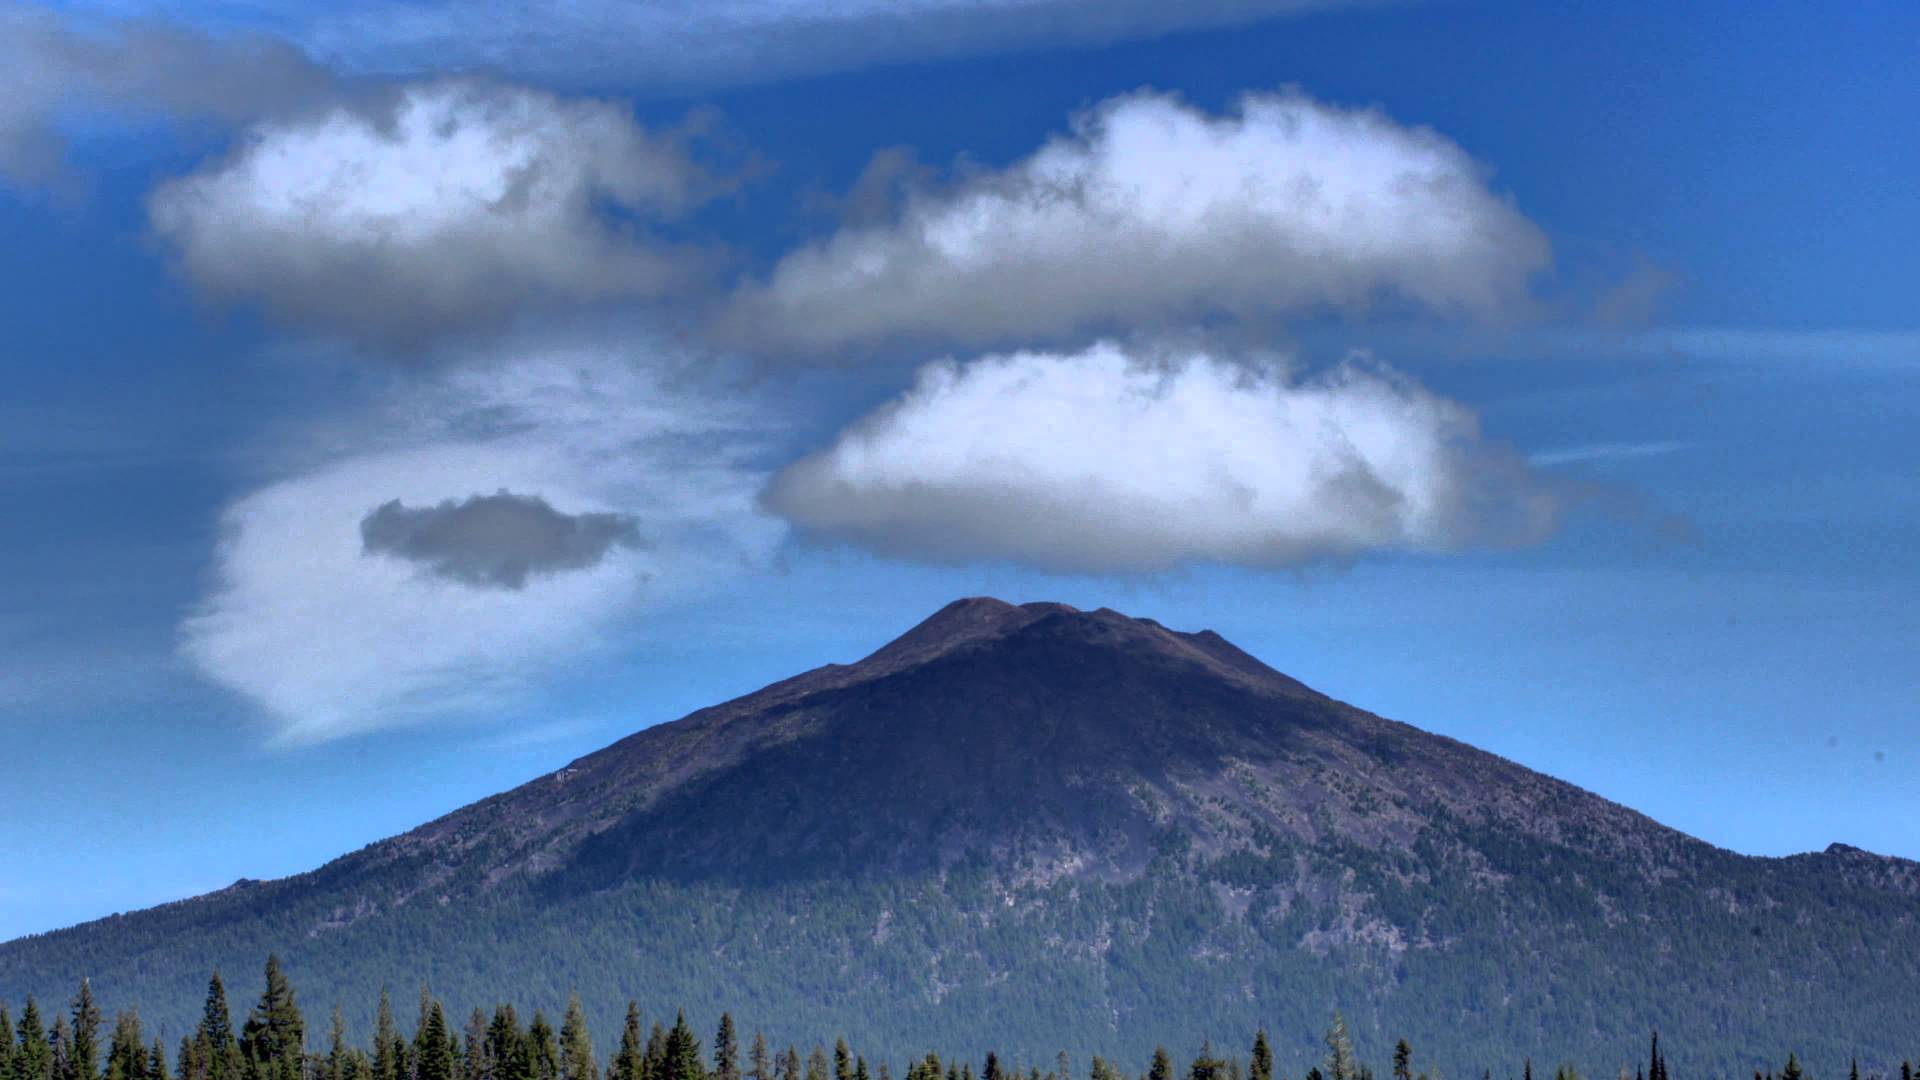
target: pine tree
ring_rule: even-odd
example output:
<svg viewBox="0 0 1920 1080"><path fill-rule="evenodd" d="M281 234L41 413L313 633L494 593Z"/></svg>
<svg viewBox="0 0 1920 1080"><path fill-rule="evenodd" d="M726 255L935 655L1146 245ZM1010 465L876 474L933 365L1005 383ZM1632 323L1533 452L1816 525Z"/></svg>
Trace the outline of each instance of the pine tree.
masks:
<svg viewBox="0 0 1920 1080"><path fill-rule="evenodd" d="M429 1003L426 1019L416 1038L414 1080L455 1080L453 1044L445 1019L443 1008L437 1000Z"/></svg>
<svg viewBox="0 0 1920 1080"><path fill-rule="evenodd" d="M66 1016L57 1014L50 1035L50 1066L52 1074L57 1080L71 1080L72 1058L72 1032Z"/></svg>
<svg viewBox="0 0 1920 1080"><path fill-rule="evenodd" d="M465 1030L460 1074L461 1080L494 1080L492 1058L487 1037L487 1017L477 1005L471 1012Z"/></svg>
<svg viewBox="0 0 1920 1080"><path fill-rule="evenodd" d="M103 1019L92 994L89 979L83 977L72 1004L72 1026L70 1051L66 1075L69 1080L98 1080L98 1033Z"/></svg>
<svg viewBox="0 0 1920 1080"><path fill-rule="evenodd" d="M1857 1057L1852 1059L1850 1067L1849 1080L1860 1080Z"/></svg>
<svg viewBox="0 0 1920 1080"><path fill-rule="evenodd" d="M1328 1080L1358 1080L1355 1064L1355 1053L1346 1022L1340 1013L1336 1011L1333 1023L1326 1034L1325 1040L1328 1050L1326 1069Z"/></svg>
<svg viewBox="0 0 1920 1080"><path fill-rule="evenodd" d="M833 1051L834 1061L834 1080L853 1080L853 1071L850 1050L844 1038L837 1038Z"/></svg>
<svg viewBox="0 0 1920 1080"><path fill-rule="evenodd" d="M749 1052L749 1068L746 1075L749 1080L773 1080L769 1059L768 1047L762 1033L756 1030ZM885 1072L884 1062L881 1070ZM1911 1080L1910 1076L1902 1080Z"/></svg>
<svg viewBox="0 0 1920 1080"><path fill-rule="evenodd" d="M779 1067L779 1080L801 1080L801 1065L797 1049L790 1043L781 1057Z"/></svg>
<svg viewBox="0 0 1920 1080"><path fill-rule="evenodd" d="M1901 1068L1901 1080L1913 1080L1913 1067L1910 1061L1903 1060ZM4 1022L5 1014L3 1009L0 1009L0 1030L4 1029Z"/></svg>
<svg viewBox="0 0 1920 1080"><path fill-rule="evenodd" d="M806 1080L828 1080L829 1074L829 1067L825 1050L817 1043L808 1056L805 1074Z"/></svg>
<svg viewBox="0 0 1920 1080"><path fill-rule="evenodd" d="M4 1002L0 1002L0 1080L13 1080L15 1051L14 1042L14 1030L11 1017Z"/></svg>
<svg viewBox="0 0 1920 1080"><path fill-rule="evenodd" d="M1648 1073L1648 1080L1666 1080L1664 1061L1659 1044L1658 1031L1653 1031L1651 1039Z"/></svg>
<svg viewBox="0 0 1920 1080"><path fill-rule="evenodd" d="M1189 1080L1225 1080L1225 1062L1215 1056L1209 1039L1203 1046L1201 1053L1190 1065Z"/></svg>
<svg viewBox="0 0 1920 1080"><path fill-rule="evenodd" d="M854 1074L854 1080L871 1080L870 1073L864 1056L857 1056L855 1061Z"/></svg>
<svg viewBox="0 0 1920 1080"><path fill-rule="evenodd" d="M1795 1054L1791 1051L1787 1062L1780 1074L1779 1080L1803 1080L1803 1070Z"/></svg>
<svg viewBox="0 0 1920 1080"><path fill-rule="evenodd" d="M200 1064L203 1071L195 1080L240 1080L241 1072L238 1043L233 1029L226 993L218 970L211 974L201 1022L196 1035L195 1056L204 1056Z"/></svg>
<svg viewBox="0 0 1920 1080"><path fill-rule="evenodd" d="M729 1012L723 1012L715 1039L713 1052L714 1068L712 1076L716 1080L740 1080L739 1059L737 1042L734 1022Z"/></svg>
<svg viewBox="0 0 1920 1080"><path fill-rule="evenodd" d="M157 1037L152 1044L149 1053L146 1074L146 1080L171 1080L168 1069L168 1064L163 1044Z"/></svg>
<svg viewBox="0 0 1920 1080"><path fill-rule="evenodd" d="M619 1049L609 1067L608 1080L643 1080L643 1071L645 1059L645 1047L642 1040L640 1015L636 1001L629 999Z"/></svg>
<svg viewBox="0 0 1920 1080"><path fill-rule="evenodd" d="M269 954L265 971L266 985L259 1003L251 1010L240 1039L240 1053L248 1080L301 1080L305 1045L304 1021L292 987L281 966L277 955Z"/></svg>
<svg viewBox="0 0 1920 1080"><path fill-rule="evenodd" d="M660 1080L705 1080L705 1069L700 1057L700 1046L682 1011L677 1016L675 1026L667 1033L665 1071Z"/></svg>
<svg viewBox="0 0 1920 1080"><path fill-rule="evenodd" d="M561 1030L561 1072L563 1080L599 1080L599 1073L583 1007L577 992L570 995Z"/></svg>
<svg viewBox="0 0 1920 1080"><path fill-rule="evenodd" d="M1172 1065L1170 1056L1164 1046L1156 1046L1149 1071L1146 1080L1172 1080Z"/></svg>
<svg viewBox="0 0 1920 1080"><path fill-rule="evenodd" d="M1253 1044L1251 1066L1248 1080L1274 1080L1274 1064L1272 1052L1266 1030L1263 1026L1257 1033Z"/></svg>
<svg viewBox="0 0 1920 1080"><path fill-rule="evenodd" d="M494 1070L494 1080L528 1080L529 1072L526 1037L518 1022L517 1014L511 1005L502 1004L497 1006L487 1029L488 1051Z"/></svg>
<svg viewBox="0 0 1920 1080"><path fill-rule="evenodd" d="M1393 1057L1392 1074L1395 1080L1412 1080L1411 1067L1411 1051L1410 1044L1403 1038L1397 1041Z"/></svg>
<svg viewBox="0 0 1920 1080"><path fill-rule="evenodd" d="M652 1025L643 1059L643 1080L663 1080L667 1067L667 1033L662 1024L657 1021Z"/></svg>
<svg viewBox="0 0 1920 1080"><path fill-rule="evenodd" d="M345 1024L340 1007L336 1004L331 1013L329 1032L329 1050L326 1061L325 1080L348 1080L347 1075L352 1054L346 1040Z"/></svg>
<svg viewBox="0 0 1920 1080"><path fill-rule="evenodd" d="M147 1048L137 1013L129 1011L118 1014L110 1037L104 1073L106 1080L146 1080Z"/></svg>
<svg viewBox="0 0 1920 1080"><path fill-rule="evenodd" d="M537 1009L527 1031L528 1080L559 1080L559 1050L554 1030L542 1011Z"/></svg>
<svg viewBox="0 0 1920 1080"><path fill-rule="evenodd" d="M377 1010L373 1052L373 1080L405 1080L402 1054L399 1049L403 1044L395 1022L390 995L387 989L382 987Z"/></svg>
<svg viewBox="0 0 1920 1080"><path fill-rule="evenodd" d="M996 1054L988 1051L983 1065L982 1080L1005 1080L1001 1065Z"/></svg>

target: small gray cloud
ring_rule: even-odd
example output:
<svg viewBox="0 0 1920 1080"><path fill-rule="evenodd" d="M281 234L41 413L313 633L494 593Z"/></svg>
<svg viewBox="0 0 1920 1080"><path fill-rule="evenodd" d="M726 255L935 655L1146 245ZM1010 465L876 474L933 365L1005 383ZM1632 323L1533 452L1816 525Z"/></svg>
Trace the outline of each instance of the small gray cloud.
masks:
<svg viewBox="0 0 1920 1080"><path fill-rule="evenodd" d="M610 513L565 514L538 496L516 495L503 490L493 495L475 495L462 500L446 500L430 507L409 508L396 498L377 507L363 518L360 528L364 553L400 558L420 565L428 573L478 588L523 589L531 576L587 569L599 564L616 547L638 547L642 543L637 521L629 515Z"/></svg>
<svg viewBox="0 0 1920 1080"><path fill-rule="evenodd" d="M335 77L294 46L262 36L219 37L151 22L108 22L76 19L26 7L0 10L0 178L36 185L58 181L66 170L67 142L61 124L74 115L164 118L186 117L226 123L243 123L319 100L336 91Z"/></svg>

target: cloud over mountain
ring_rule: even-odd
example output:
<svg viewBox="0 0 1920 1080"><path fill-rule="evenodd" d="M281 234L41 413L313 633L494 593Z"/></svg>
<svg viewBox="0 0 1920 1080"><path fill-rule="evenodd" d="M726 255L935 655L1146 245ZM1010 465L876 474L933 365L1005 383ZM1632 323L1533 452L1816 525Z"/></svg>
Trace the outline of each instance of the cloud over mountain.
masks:
<svg viewBox="0 0 1920 1080"><path fill-rule="evenodd" d="M773 413L761 404L721 401L696 388L670 388L626 351L505 344L511 363L479 364L414 379L384 407L322 433L323 452L226 507L213 587L181 626L182 651L206 676L259 704L282 742L316 742L436 716L499 711L556 666L614 641L636 613L683 598L762 561L784 532L753 505L765 474L750 463Z"/></svg>
<svg viewBox="0 0 1920 1080"><path fill-rule="evenodd" d="M212 299L258 302L288 322L365 339L411 343L441 332L500 321L528 301L584 302L654 296L678 283L701 256L652 240L647 226L689 211L710 193L709 179L676 140L641 129L624 105L466 79L447 79L401 86L372 104L340 104L319 114L258 125L228 158L159 188L150 201L153 228L173 249L188 280Z"/></svg>
<svg viewBox="0 0 1920 1080"><path fill-rule="evenodd" d="M1402 126L1378 111L1325 105L1296 93L1245 95L1231 114L1212 116L1169 95L1141 92L1109 100L1074 120L1072 131L1004 170L970 175L946 190L920 189L890 222L849 228L784 256L765 281L744 285L722 323L739 340L820 350L898 339L970 344L1041 341L1091 329L1184 322L1219 315L1272 318L1400 305L1443 315L1499 319L1526 305L1529 278L1550 262L1547 238L1511 202L1487 187L1486 171L1455 143L1430 130Z"/></svg>
<svg viewBox="0 0 1920 1080"><path fill-rule="evenodd" d="M1483 439L1470 411L1391 373L1351 365L1305 380L1198 352L1145 358L1104 343L1077 354L1017 353L927 366L907 393L844 431L830 446L778 472L763 495L765 506L808 532L899 556L941 562L1004 559L1067 572L1148 572L1196 562L1276 567L1384 550L1431 552L1538 541L1555 528L1561 498L1508 449Z"/></svg>

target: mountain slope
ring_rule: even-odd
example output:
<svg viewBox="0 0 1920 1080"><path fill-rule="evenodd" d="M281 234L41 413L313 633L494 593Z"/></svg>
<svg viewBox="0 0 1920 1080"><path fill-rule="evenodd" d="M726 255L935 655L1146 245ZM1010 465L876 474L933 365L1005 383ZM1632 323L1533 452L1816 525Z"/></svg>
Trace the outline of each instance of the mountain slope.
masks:
<svg viewBox="0 0 1920 1080"><path fill-rule="evenodd" d="M309 1002L340 1002L363 1024L379 986L426 977L458 1007L506 998L552 1008L578 987L604 1034L629 995L655 1016L686 1004L698 1017L729 1008L782 1041L846 1036L901 1060L910 1051L1002 1049L1039 1062L1061 1047L1140 1060L1156 1041L1239 1040L1261 1023L1300 1055L1338 1007L1376 1060L1404 1033L1449 1069L1507 1068L1527 1054L1608 1069L1636 1058L1647 1028L1666 1029L1675 1066L1745 1071L1792 1043L1808 1054L1896 1061L1920 1026L1920 879L1914 864L1847 849L1774 861L1717 850L1612 803L1474 748L1348 707L1272 670L1212 633L1183 634L1112 612L960 600L856 665L830 665L625 739L547 776L304 874L0 945L0 998L63 997L84 973L109 997L181 1028L191 1019L208 966L251 971L270 948L282 952Z"/></svg>

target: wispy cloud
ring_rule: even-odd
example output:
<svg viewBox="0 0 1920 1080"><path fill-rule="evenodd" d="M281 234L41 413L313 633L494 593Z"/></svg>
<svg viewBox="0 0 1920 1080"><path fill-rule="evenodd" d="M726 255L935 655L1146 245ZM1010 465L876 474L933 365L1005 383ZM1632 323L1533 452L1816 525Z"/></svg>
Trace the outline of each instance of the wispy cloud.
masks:
<svg viewBox="0 0 1920 1080"><path fill-rule="evenodd" d="M847 0L829 5L798 0L586 0L560 5L510 0L400 2L396 0L349 0L290 30L317 52L359 72L396 73L440 67L493 70L578 83L620 82L670 88L698 88L865 67L873 64L1140 38L1183 29L1236 25L1339 7L1378 6L1378 0L1103 0ZM258 19L242 5L229 3L230 18Z"/></svg>
<svg viewBox="0 0 1920 1080"><path fill-rule="evenodd" d="M560 347L515 342L501 347L512 358L422 377L382 407L354 419L360 450L328 454L236 500L226 511L214 586L181 627L183 652L204 675L260 704L281 743L315 742L428 718L502 710L554 666L605 646L638 611L691 594L764 561L784 530L754 508L762 434L777 423L778 408L743 396L727 401L665 379L652 346ZM514 588L477 588L456 574L423 573L413 562L368 552L363 528L370 510L393 502L416 507L468 506L474 493L503 489L537 500L567 521L643 521L645 545L607 544L591 561L567 547L565 572L527 573ZM500 571L500 537L479 537L467 520L456 536L441 535L434 552L475 573Z"/></svg>
<svg viewBox="0 0 1920 1080"><path fill-rule="evenodd" d="M1661 456L1691 448L1694 444L1682 441L1647 441L1591 444L1529 454L1527 459L1530 464L1544 467L1579 463L1612 461Z"/></svg>

